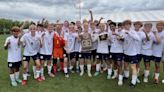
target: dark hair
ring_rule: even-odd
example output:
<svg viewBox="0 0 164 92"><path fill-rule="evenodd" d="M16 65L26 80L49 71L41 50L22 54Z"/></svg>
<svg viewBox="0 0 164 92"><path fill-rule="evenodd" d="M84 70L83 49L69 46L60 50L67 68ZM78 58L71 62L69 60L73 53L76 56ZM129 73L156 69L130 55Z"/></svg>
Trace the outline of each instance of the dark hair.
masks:
<svg viewBox="0 0 164 92"><path fill-rule="evenodd" d="M43 27L43 24L37 24L37 27Z"/></svg>
<svg viewBox="0 0 164 92"><path fill-rule="evenodd" d="M117 27L118 26L122 26L123 24L122 23L118 23Z"/></svg>
<svg viewBox="0 0 164 92"><path fill-rule="evenodd" d="M111 22L110 25L112 25L116 26L116 23L115 22Z"/></svg>
<svg viewBox="0 0 164 92"><path fill-rule="evenodd" d="M75 25L75 22L71 22L71 24Z"/></svg>

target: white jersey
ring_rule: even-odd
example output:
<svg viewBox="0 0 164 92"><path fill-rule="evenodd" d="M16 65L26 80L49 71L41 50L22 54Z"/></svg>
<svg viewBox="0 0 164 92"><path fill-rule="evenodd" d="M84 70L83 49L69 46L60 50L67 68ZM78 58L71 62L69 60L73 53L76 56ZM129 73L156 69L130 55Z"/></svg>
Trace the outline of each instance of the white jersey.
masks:
<svg viewBox="0 0 164 92"><path fill-rule="evenodd" d="M92 49L95 50L97 49L98 41L98 37L99 33L98 35L99 31L100 30L96 29L94 30L93 30L90 32L92 40L92 46L93 44Z"/></svg>
<svg viewBox="0 0 164 92"><path fill-rule="evenodd" d="M145 35L143 31L141 30L137 31L136 31L140 39L140 40L137 41L137 45L136 46L138 50L137 49L139 55L140 53L141 55L142 42L142 40L144 40L146 36Z"/></svg>
<svg viewBox="0 0 164 92"><path fill-rule="evenodd" d="M119 36L114 35L111 33L108 35L110 36L111 44L110 52L113 53L123 53L123 41L119 40L118 37ZM123 31L119 31L117 29L115 33L121 37L123 37L124 39L125 33Z"/></svg>
<svg viewBox="0 0 164 92"><path fill-rule="evenodd" d="M141 40L140 39L136 31L132 30L133 29L127 30L123 29L123 32L127 33L126 34L124 40L124 54L128 55L129 56L134 56L138 54L137 51L138 53L137 49L138 51L137 46L137 41Z"/></svg>
<svg viewBox="0 0 164 92"><path fill-rule="evenodd" d="M108 28L108 34L112 34L112 32L110 28ZM111 40L109 40L108 45L109 46L111 46ZM109 25L109 27L110 27L110 26Z"/></svg>
<svg viewBox="0 0 164 92"><path fill-rule="evenodd" d="M80 44L82 44L78 41L77 37L75 40L74 51L75 52L80 52ZM78 32L75 33L78 34Z"/></svg>
<svg viewBox="0 0 164 92"><path fill-rule="evenodd" d="M8 56L7 61L10 62L17 62L21 61L21 46L18 46L18 39L20 38L16 38L13 36L11 36L7 38L5 42L4 46L6 46L8 42L10 43L8 47Z"/></svg>
<svg viewBox="0 0 164 92"><path fill-rule="evenodd" d="M158 57L162 57L162 53L164 48L164 31L160 32L157 33L157 34L160 38L161 42L159 44L155 43L153 43L153 56Z"/></svg>
<svg viewBox="0 0 164 92"><path fill-rule="evenodd" d="M79 35L77 33L73 33L67 32L69 33L65 33L64 38L64 39L67 43L67 45L65 47L66 52L69 53L74 52L75 41L77 36Z"/></svg>
<svg viewBox="0 0 164 92"><path fill-rule="evenodd" d="M155 37L153 33L151 32L147 33L148 37L149 37L149 41L146 40L146 36L144 32L141 34L145 35L145 39L142 40L142 44L141 53L143 55L152 56L153 52L152 54L153 44L155 41Z"/></svg>
<svg viewBox="0 0 164 92"><path fill-rule="evenodd" d="M31 32L24 34L21 39L21 42L23 42L24 46L25 44L24 51L23 55L28 56L32 56L37 54L40 48L40 44L41 40L40 36L36 34L35 34L34 38L32 35L31 37Z"/></svg>
<svg viewBox="0 0 164 92"><path fill-rule="evenodd" d="M53 41L54 31L50 32L52 33L48 32L48 30L47 30L41 34L44 36L41 37L42 43L42 47L40 49L40 54L47 55L52 55L53 43Z"/></svg>
<svg viewBox="0 0 164 92"><path fill-rule="evenodd" d="M105 32L99 33L98 44L97 49L97 53L109 54L107 53L109 53L108 46L108 41L109 43L108 39L109 41L109 36L108 32L107 32L103 31ZM103 40L99 39L101 38L99 37L103 35L107 35L107 39Z"/></svg>

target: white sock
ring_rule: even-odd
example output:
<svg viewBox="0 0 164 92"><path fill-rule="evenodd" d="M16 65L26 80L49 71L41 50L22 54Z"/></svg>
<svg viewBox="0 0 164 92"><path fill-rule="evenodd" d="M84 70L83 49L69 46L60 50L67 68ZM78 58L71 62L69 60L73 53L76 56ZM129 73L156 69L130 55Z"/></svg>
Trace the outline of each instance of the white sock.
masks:
<svg viewBox="0 0 164 92"><path fill-rule="evenodd" d="M111 77L112 73L112 68L108 68L108 75L110 75Z"/></svg>
<svg viewBox="0 0 164 92"><path fill-rule="evenodd" d="M80 68L81 72L84 72L84 65L80 65Z"/></svg>
<svg viewBox="0 0 164 92"><path fill-rule="evenodd" d="M144 76L146 79L149 75L149 70L145 70L144 72Z"/></svg>
<svg viewBox="0 0 164 92"><path fill-rule="evenodd" d="M114 76L117 76L118 70L114 70Z"/></svg>
<svg viewBox="0 0 164 92"><path fill-rule="evenodd" d="M40 71L42 77L43 75L44 77L44 68L42 67Z"/></svg>
<svg viewBox="0 0 164 92"><path fill-rule="evenodd" d="M78 71L79 67L79 61L76 61L76 68Z"/></svg>
<svg viewBox="0 0 164 92"><path fill-rule="evenodd" d="M129 76L129 70L125 70L124 73L124 77L128 78Z"/></svg>
<svg viewBox="0 0 164 92"><path fill-rule="evenodd" d="M155 79L158 79L160 74L159 73L155 73Z"/></svg>
<svg viewBox="0 0 164 92"><path fill-rule="evenodd" d="M47 66L48 70L48 74L50 74L52 69L52 66L49 65Z"/></svg>
<svg viewBox="0 0 164 92"><path fill-rule="evenodd" d="M16 81L15 80L15 75L14 74L10 74L11 83L12 82Z"/></svg>
<svg viewBox="0 0 164 92"><path fill-rule="evenodd" d="M23 80L27 80L27 73L24 73L23 76Z"/></svg>
<svg viewBox="0 0 164 92"><path fill-rule="evenodd" d="M91 64L87 64L87 69L89 74L91 71Z"/></svg>
<svg viewBox="0 0 164 92"><path fill-rule="evenodd" d="M35 76L36 74L36 66L33 66L33 72Z"/></svg>
<svg viewBox="0 0 164 92"><path fill-rule="evenodd" d="M67 74L68 72L68 71L67 67L64 67L64 73Z"/></svg>
<svg viewBox="0 0 164 92"><path fill-rule="evenodd" d="M136 85L137 77L137 75L132 75L132 78L131 83L134 85Z"/></svg>
<svg viewBox="0 0 164 92"><path fill-rule="evenodd" d="M18 80L19 80L19 72L15 72L15 79Z"/></svg>
<svg viewBox="0 0 164 92"><path fill-rule="evenodd" d="M118 78L121 82L123 79L123 75L120 75L120 73Z"/></svg>
<svg viewBox="0 0 164 92"><path fill-rule="evenodd" d="M36 78L40 77L40 70L36 70Z"/></svg>
<svg viewBox="0 0 164 92"><path fill-rule="evenodd" d="M101 64L96 64L96 72L99 72L100 70Z"/></svg>

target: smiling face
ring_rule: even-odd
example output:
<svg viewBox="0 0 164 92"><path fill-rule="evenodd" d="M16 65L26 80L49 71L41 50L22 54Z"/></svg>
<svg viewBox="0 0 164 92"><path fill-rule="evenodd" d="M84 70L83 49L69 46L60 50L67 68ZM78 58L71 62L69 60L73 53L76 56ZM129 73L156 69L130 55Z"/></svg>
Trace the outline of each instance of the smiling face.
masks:
<svg viewBox="0 0 164 92"><path fill-rule="evenodd" d="M15 26L15 28L14 26L11 30L12 35L16 38L17 38L20 32L20 28Z"/></svg>
<svg viewBox="0 0 164 92"><path fill-rule="evenodd" d="M164 27L164 26L163 22L160 22L156 24L157 31L159 32L163 31Z"/></svg>
<svg viewBox="0 0 164 92"><path fill-rule="evenodd" d="M151 23L148 23L144 24L144 31L149 32L150 32L152 28L152 24Z"/></svg>
<svg viewBox="0 0 164 92"><path fill-rule="evenodd" d="M37 31L37 27L35 25L31 25L29 26L29 30L31 33L35 33Z"/></svg>
<svg viewBox="0 0 164 92"><path fill-rule="evenodd" d="M48 27L47 28L49 32L52 32L54 29L54 25L52 24L48 24Z"/></svg>

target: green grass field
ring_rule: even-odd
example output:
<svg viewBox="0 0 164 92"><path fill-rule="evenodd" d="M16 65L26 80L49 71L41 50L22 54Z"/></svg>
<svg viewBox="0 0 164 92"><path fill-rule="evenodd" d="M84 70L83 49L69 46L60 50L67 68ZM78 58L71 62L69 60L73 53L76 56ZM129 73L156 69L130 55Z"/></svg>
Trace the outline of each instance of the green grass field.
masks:
<svg viewBox="0 0 164 92"><path fill-rule="evenodd" d="M0 35L0 92L164 92L164 84L161 83L157 85L155 84L153 84L153 73L152 73L154 68L153 65L153 61L151 65L152 65L151 74L149 79L149 83L146 84L146 83L141 82L141 83L137 85L135 89L131 89L128 85L129 85L130 80L127 80L125 81L123 86L117 86L117 80L107 80L106 77L106 73L99 75L101 76L89 78L86 73L83 77L81 77L77 74L70 74L70 78L64 78L64 76L62 73L58 72L55 78L51 78L47 76L46 75L46 80L40 83L39 83L35 80L34 80L32 76L30 78L29 76L28 84L27 86L23 86L19 85L16 87L11 87L10 83L8 70L6 58L7 58L7 50L6 52L3 48L3 44L7 36L4 36ZM164 74L162 73L161 72L160 79L164 78ZM142 65L141 74L143 73L143 67ZM142 80L142 78L140 75L140 80ZM29 69L31 69L30 71L32 72L32 68ZM160 67L162 68L162 66ZM162 69L160 70L162 71ZM92 73L94 73L93 71ZM20 76L22 76L21 74ZM32 65L32 62L31 63Z"/></svg>

